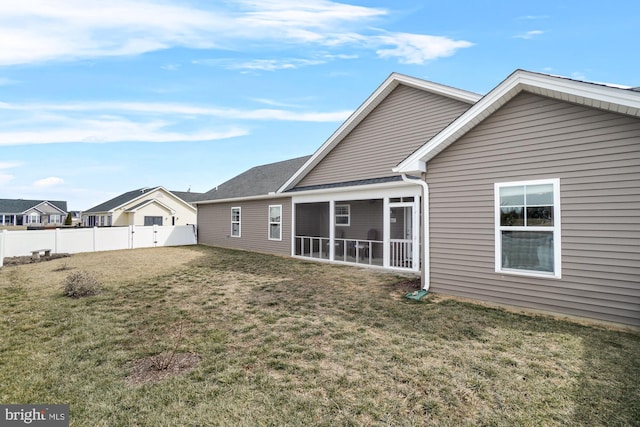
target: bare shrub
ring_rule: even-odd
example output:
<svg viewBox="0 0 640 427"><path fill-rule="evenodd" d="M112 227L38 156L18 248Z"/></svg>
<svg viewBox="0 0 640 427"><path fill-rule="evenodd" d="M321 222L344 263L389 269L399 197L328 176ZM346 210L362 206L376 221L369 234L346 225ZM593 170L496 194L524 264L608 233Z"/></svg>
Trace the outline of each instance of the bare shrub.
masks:
<svg viewBox="0 0 640 427"><path fill-rule="evenodd" d="M73 267L71 267L65 262L53 270L55 272L63 271L67 271L73 269Z"/></svg>
<svg viewBox="0 0 640 427"><path fill-rule="evenodd" d="M8 289L14 292L19 292L24 290L24 286L25 280L21 271L20 272L17 268L13 268L8 271L7 277L9 284Z"/></svg>
<svg viewBox="0 0 640 427"><path fill-rule="evenodd" d="M161 371L169 369L172 365L183 340L183 320L180 320L179 327L173 339L173 343L170 345L168 350L155 355L150 357L151 364L156 371Z"/></svg>
<svg viewBox="0 0 640 427"><path fill-rule="evenodd" d="M74 298L78 298L96 295L101 292L101 284L95 274L87 271L77 271L69 274L66 278L64 284L64 295Z"/></svg>

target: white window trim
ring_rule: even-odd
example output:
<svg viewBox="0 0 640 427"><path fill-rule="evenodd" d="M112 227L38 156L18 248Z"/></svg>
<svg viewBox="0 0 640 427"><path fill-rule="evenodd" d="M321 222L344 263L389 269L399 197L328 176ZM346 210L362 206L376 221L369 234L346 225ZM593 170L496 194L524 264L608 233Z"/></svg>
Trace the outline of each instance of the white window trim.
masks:
<svg viewBox="0 0 640 427"><path fill-rule="evenodd" d="M336 204L335 206L334 214L335 226L340 227L340 226L344 226L345 227L350 226L350 216L351 218L350 211L350 204L346 204L342 203L344 204ZM347 222L346 224L340 223L338 223L337 218L338 216L343 217L346 215L338 215L335 211L336 210L341 207L345 207L347 208L347 212L346 216L347 218Z"/></svg>
<svg viewBox="0 0 640 427"><path fill-rule="evenodd" d="M495 224L494 228L495 232L494 238L495 246L495 269L496 273L533 277L561 279L561 217L560 194L560 178L553 179L523 181L494 183L494 218ZM550 227L537 227L525 226L517 227L500 225L500 199L499 194L501 188L506 187L527 185L526 186L540 185L542 184L552 184L554 195L554 225ZM502 269L502 230L523 231L553 231L554 253L554 272L543 272L527 270L509 269Z"/></svg>
<svg viewBox="0 0 640 427"><path fill-rule="evenodd" d="M242 222L242 218L241 207L231 207L231 219L230 236L238 238L241 237ZM233 234L233 226L234 222L238 224L238 234L236 235ZM238 221L234 221L233 218L233 214L234 210L238 210L238 217L239 217Z"/></svg>
<svg viewBox="0 0 640 427"><path fill-rule="evenodd" d="M267 232L268 236L268 240L275 241L282 241L282 218L283 208L281 204L279 205L269 205L268 210L268 228ZM278 208L280 212L280 220L279 222L271 221L271 209L274 208ZM280 226L279 231L279 237L277 238L272 238L271 235L271 225L273 225L276 224Z"/></svg>

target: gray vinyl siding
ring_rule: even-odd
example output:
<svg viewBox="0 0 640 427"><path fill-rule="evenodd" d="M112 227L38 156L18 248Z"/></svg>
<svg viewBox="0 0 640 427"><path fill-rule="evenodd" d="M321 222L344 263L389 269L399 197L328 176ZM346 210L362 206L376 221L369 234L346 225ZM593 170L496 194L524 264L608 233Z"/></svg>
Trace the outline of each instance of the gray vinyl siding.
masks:
<svg viewBox="0 0 640 427"><path fill-rule="evenodd" d="M268 253L290 255L291 235L291 198L274 199L198 205L198 240L200 244ZM269 205L282 205L282 241L269 240L268 236L269 222ZM241 207L241 237L231 237L231 207Z"/></svg>
<svg viewBox="0 0 640 427"><path fill-rule="evenodd" d="M427 181L430 192L430 224L431 284L433 291L517 306L640 326L640 120L525 93L516 97L428 163ZM562 255L562 279L522 277L496 273L494 259L494 182L560 178Z"/></svg>
<svg viewBox="0 0 640 427"><path fill-rule="evenodd" d="M307 186L392 176L391 169L394 167L438 132L469 108L469 104L449 98L429 93L403 85L400 85L378 106L313 169L301 181L297 186Z"/></svg>

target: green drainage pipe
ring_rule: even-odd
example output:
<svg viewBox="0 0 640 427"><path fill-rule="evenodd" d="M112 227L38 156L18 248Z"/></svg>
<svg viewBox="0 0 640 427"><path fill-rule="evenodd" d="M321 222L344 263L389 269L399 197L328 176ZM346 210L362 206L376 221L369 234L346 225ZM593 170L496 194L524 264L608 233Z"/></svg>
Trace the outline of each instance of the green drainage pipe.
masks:
<svg viewBox="0 0 640 427"><path fill-rule="evenodd" d="M405 295L406 298L414 300L419 301L425 296L428 294L428 290L422 289L420 290L409 293Z"/></svg>

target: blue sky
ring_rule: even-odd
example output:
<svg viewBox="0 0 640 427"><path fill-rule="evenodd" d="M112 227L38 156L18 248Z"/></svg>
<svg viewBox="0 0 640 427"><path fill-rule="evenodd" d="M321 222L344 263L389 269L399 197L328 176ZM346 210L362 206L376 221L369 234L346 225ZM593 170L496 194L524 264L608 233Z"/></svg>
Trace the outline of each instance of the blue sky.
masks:
<svg viewBox="0 0 640 427"><path fill-rule="evenodd" d="M313 153L341 124L393 71L484 94L518 68L598 82L640 87L640 64L637 43L640 38L640 1L624 1L423 1L233 0L211 1L167 0L24 0L0 2L0 198L67 200L71 210L84 210L131 189L161 185L172 190L204 192L251 167Z"/></svg>

